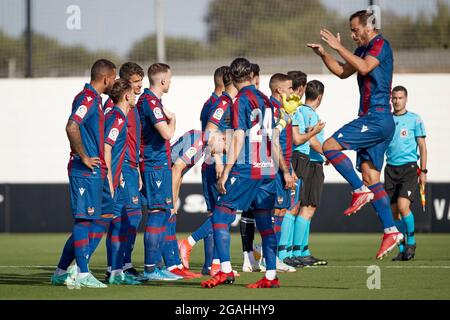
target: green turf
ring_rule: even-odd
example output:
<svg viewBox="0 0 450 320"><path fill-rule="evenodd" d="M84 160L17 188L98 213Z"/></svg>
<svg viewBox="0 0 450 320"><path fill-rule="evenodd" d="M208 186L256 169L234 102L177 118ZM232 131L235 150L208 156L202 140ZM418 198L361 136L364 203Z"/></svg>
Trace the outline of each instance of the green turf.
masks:
<svg viewBox="0 0 450 320"><path fill-rule="evenodd" d="M301 269L294 273L279 274L282 287L278 289L264 290L245 289L245 285L262 277L261 273L241 273L234 284L210 289L200 288L198 279L170 283L150 282L140 287L124 286L110 287L106 289L92 289L70 290L65 287L50 286L49 279L59 258L60 253L67 235L59 234L0 234L0 299L184 299L450 299L450 234L417 234L418 247L416 260L408 262L392 262L391 259L396 252L391 253L387 260L378 261L374 258L381 236L373 234L312 234L310 246L315 256L326 258L330 266ZM367 290L367 269L368 265L378 265L381 269L381 290ZM104 242L102 242L91 263L91 268L99 279L103 277L105 257ZM235 269L241 271L240 239L236 234L232 240L232 263ZM191 269L200 270L204 248L200 243L193 251ZM143 243L141 233L138 238L134 255L136 266L143 266Z"/></svg>

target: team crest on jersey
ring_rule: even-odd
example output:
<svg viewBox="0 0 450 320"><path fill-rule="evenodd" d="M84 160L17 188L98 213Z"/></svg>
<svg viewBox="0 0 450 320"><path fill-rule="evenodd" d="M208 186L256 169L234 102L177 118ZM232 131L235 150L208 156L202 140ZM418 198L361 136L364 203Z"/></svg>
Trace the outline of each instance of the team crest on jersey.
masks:
<svg viewBox="0 0 450 320"><path fill-rule="evenodd" d="M401 128L400 135L400 136L404 138L407 137L408 137L408 130L407 128L403 128L402 130Z"/></svg>
<svg viewBox="0 0 450 320"><path fill-rule="evenodd" d="M218 108L214 113L213 118L218 119L216 120L221 120L222 117L224 112L223 109Z"/></svg>
<svg viewBox="0 0 450 320"><path fill-rule="evenodd" d="M132 199L133 204L137 205L139 203L139 199L138 196L133 196Z"/></svg>
<svg viewBox="0 0 450 320"><path fill-rule="evenodd" d="M186 151L185 155L189 158L193 157L196 153L197 151L195 147L191 147Z"/></svg>
<svg viewBox="0 0 450 320"><path fill-rule="evenodd" d="M160 187L160 186L162 182L163 181L156 181L156 183L158 187L159 189Z"/></svg>
<svg viewBox="0 0 450 320"><path fill-rule="evenodd" d="M284 197L280 196L277 198L278 204L282 204L284 199Z"/></svg>
<svg viewBox="0 0 450 320"><path fill-rule="evenodd" d="M123 123L125 121L121 118L118 118L118 123L119 125Z"/></svg>
<svg viewBox="0 0 450 320"><path fill-rule="evenodd" d="M168 203L168 205L172 203L172 199L169 197L168 197L165 199L166 203L167 205Z"/></svg>
<svg viewBox="0 0 450 320"><path fill-rule="evenodd" d="M95 212L95 208L93 207L88 207L87 210L88 215L92 216Z"/></svg>
<svg viewBox="0 0 450 320"><path fill-rule="evenodd" d="M88 96L87 98L86 98L89 103L93 98Z"/></svg>
<svg viewBox="0 0 450 320"><path fill-rule="evenodd" d="M123 188L125 188L125 181L123 180L120 181L120 186Z"/></svg>
<svg viewBox="0 0 450 320"><path fill-rule="evenodd" d="M105 109L104 114L105 115L111 111L112 109L113 108L109 107Z"/></svg>
<svg viewBox="0 0 450 320"><path fill-rule="evenodd" d="M119 130L116 128L112 128L109 133L108 138L113 141L117 141L116 140L119 134Z"/></svg>
<svg viewBox="0 0 450 320"><path fill-rule="evenodd" d="M80 118L84 118L85 114L86 116L87 111L87 107L84 105L80 105L77 110L76 113L76 115L80 117Z"/></svg>
<svg viewBox="0 0 450 320"><path fill-rule="evenodd" d="M158 107L157 107L153 110L154 116L155 114L156 119L162 119L163 117L162 110Z"/></svg>

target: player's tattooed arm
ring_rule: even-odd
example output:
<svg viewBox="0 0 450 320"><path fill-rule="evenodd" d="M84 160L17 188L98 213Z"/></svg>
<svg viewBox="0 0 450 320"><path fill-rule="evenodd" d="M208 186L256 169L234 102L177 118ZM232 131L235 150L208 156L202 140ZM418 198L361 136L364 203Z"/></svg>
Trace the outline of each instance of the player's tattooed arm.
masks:
<svg viewBox="0 0 450 320"><path fill-rule="evenodd" d="M79 125L74 120L69 120L66 126L66 132L70 143L71 149L74 153L78 154L81 160L87 167L93 171L95 167L100 167L101 161L99 157L89 157L86 153L82 141Z"/></svg>

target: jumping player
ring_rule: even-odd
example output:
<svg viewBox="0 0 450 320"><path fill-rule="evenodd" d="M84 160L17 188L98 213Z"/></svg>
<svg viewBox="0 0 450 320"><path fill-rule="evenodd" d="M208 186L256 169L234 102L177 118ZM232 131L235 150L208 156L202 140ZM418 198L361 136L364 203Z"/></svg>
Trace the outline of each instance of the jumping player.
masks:
<svg viewBox="0 0 450 320"><path fill-rule="evenodd" d="M319 32L322 39L343 58L345 62L339 62L319 44L308 44L322 59L324 63L331 72L343 79L357 72L358 85L360 93L359 118L347 124L333 134L323 145L324 155L336 169L349 183L353 189L351 205L343 214L352 215L371 201L374 208L384 228L384 234L381 245L376 255L376 259L381 259L386 255L403 239L403 235L398 231L394 223L389 198L380 180L380 173L382 169L384 158L384 154L393 136L395 129L395 125L391 111L390 101L391 85L393 73L393 54L389 43L379 32L375 26L376 21L372 12L363 10L355 13L349 18L352 38L359 46L353 54L341 44L339 33L336 37L329 30L323 29ZM357 174L349 158L341 150L357 150L357 169L362 172L362 181Z"/></svg>

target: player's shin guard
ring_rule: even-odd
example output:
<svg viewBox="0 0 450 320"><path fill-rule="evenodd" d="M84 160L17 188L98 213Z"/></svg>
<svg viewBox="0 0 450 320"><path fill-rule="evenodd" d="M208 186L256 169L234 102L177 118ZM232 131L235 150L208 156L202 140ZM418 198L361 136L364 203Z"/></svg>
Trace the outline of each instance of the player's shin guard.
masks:
<svg viewBox="0 0 450 320"><path fill-rule="evenodd" d="M347 180L354 190L361 188L364 184L357 174L350 159L342 152L337 150L328 150L324 151L324 155L341 175Z"/></svg>
<svg viewBox="0 0 450 320"><path fill-rule="evenodd" d="M60 260L58 264L58 268L62 270L67 270L68 268L75 258L74 245L73 235L71 234L67 241L66 241Z"/></svg>
<svg viewBox="0 0 450 320"><path fill-rule="evenodd" d="M293 247L293 255L294 257L298 257L302 255L302 246L303 240L305 236L309 221L299 215L299 216L296 217L294 226Z"/></svg>
<svg viewBox="0 0 450 320"><path fill-rule="evenodd" d="M126 234L127 228L126 224L122 220L122 215L113 219L111 223L110 253L111 263L111 270L118 270L123 269L123 260L125 248L127 240L127 236Z"/></svg>
<svg viewBox="0 0 450 320"><path fill-rule="evenodd" d="M132 262L132 254L134 247L137 231L139 227L139 225L142 219L142 213L141 209L137 209L127 208L127 214L129 227L128 230L128 237L124 255L124 264L127 264Z"/></svg>
<svg viewBox="0 0 450 320"><path fill-rule="evenodd" d="M372 201L372 205L377 213L380 220L382 222L385 233L391 233L391 231L397 231L394 222L390 205L390 200L381 182L375 184L367 187L374 193L374 197Z"/></svg>
<svg viewBox="0 0 450 320"><path fill-rule="evenodd" d="M90 258L89 251L89 229L92 221L80 219L76 219L73 227L73 231L74 249L76 262L79 269L81 273L85 273L89 272L88 266L89 256Z"/></svg>
<svg viewBox="0 0 450 320"><path fill-rule="evenodd" d="M90 257L94 253L100 242L104 234L107 230L111 222L112 218L105 218L101 217L100 219L92 221L91 224L89 231L89 245Z"/></svg>
<svg viewBox="0 0 450 320"><path fill-rule="evenodd" d="M235 219L236 211L225 207L216 206L213 213L212 218L212 222L214 234L214 244L217 250L221 263L230 262L230 233L229 229L231 224Z"/></svg>
<svg viewBox="0 0 450 320"><path fill-rule="evenodd" d="M168 267L172 267L181 264L178 253L178 248L175 231L176 229L176 214L172 214L168 220L166 227L165 241L164 241L162 254L164 259L165 265Z"/></svg>
<svg viewBox="0 0 450 320"><path fill-rule="evenodd" d="M214 244L214 237L212 233L205 238L204 239L204 250L205 260L204 265L205 269L211 267L214 256L215 247Z"/></svg>
<svg viewBox="0 0 450 320"><path fill-rule="evenodd" d="M146 266L156 265L161 259L162 245L166 227L165 225L166 217L166 211L156 211L154 212L149 212L147 221L147 225L145 229L144 236L144 243L145 255L144 262Z"/></svg>
<svg viewBox="0 0 450 320"><path fill-rule="evenodd" d="M274 215L274 230L277 241L277 245L279 244L281 233L281 227L284 219L284 215Z"/></svg>
<svg viewBox="0 0 450 320"><path fill-rule="evenodd" d="M406 244L409 245L415 245L416 243L414 235L415 227L414 216L412 212L409 213L409 214L403 217L402 218L402 222L403 220L405 226L407 238L406 239Z"/></svg>
<svg viewBox="0 0 450 320"><path fill-rule="evenodd" d="M197 242L202 239L204 239L213 233L211 218L212 217L208 217L203 224L192 233L192 238Z"/></svg>
<svg viewBox="0 0 450 320"><path fill-rule="evenodd" d="M292 227L294 226L295 220L295 216L294 216L289 212L288 211L284 217L281 227L281 233L280 238L278 244L278 257L282 260L290 256L288 254L288 248L293 245L289 243L289 240L293 231Z"/></svg>
<svg viewBox="0 0 450 320"><path fill-rule="evenodd" d="M272 221L271 210L265 210L261 209L259 210L254 210L255 219L257 228L260 232L262 239L262 250L263 250L266 263L266 270L276 270L276 263L277 243L275 233L273 227Z"/></svg>
<svg viewBox="0 0 450 320"><path fill-rule="evenodd" d="M242 248L243 252L248 252L253 251L253 246L255 227L255 220L253 217L249 217L248 215L248 211L244 211L242 214L240 221L240 231L242 243ZM251 213L250 216L253 216L253 213Z"/></svg>

